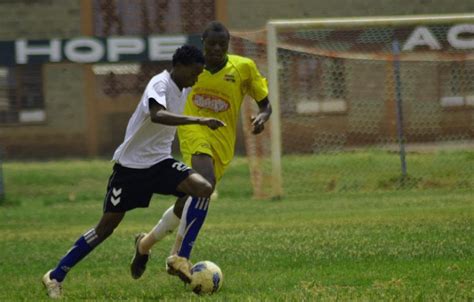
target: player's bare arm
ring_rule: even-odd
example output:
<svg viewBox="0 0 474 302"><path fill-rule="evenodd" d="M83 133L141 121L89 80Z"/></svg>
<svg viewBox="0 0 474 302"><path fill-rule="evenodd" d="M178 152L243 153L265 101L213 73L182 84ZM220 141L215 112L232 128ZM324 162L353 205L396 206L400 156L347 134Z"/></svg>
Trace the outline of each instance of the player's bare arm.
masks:
<svg viewBox="0 0 474 302"><path fill-rule="evenodd" d="M256 116L251 118L253 128L252 132L253 134L257 134L261 133L264 129L264 124L269 118L272 112L272 109L269 101L267 97L264 98L264 99L258 102L257 103L259 108L259 112Z"/></svg>
<svg viewBox="0 0 474 302"><path fill-rule="evenodd" d="M197 124L209 127L213 130L215 130L221 127L225 126L225 123L217 119L212 118L198 117L177 114L167 111L164 107L153 100L149 100L150 117L152 122L172 126L186 125L193 124Z"/></svg>

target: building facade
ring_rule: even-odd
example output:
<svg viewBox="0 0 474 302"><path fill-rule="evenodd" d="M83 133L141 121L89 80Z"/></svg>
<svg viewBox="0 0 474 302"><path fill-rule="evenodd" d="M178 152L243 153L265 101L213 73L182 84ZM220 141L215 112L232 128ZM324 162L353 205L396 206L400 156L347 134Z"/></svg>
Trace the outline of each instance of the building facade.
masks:
<svg viewBox="0 0 474 302"><path fill-rule="evenodd" d="M0 2L0 53L4 53L2 46L18 47L18 40L27 40L25 53L34 52L36 43L43 46L47 62L32 62L18 65L19 55L0 67L0 145L6 154L6 158L48 158L64 156L110 156L123 137L128 119L133 111L146 83L151 76L170 66L169 59L154 60L131 58L110 64L114 57L112 43L117 53L121 51L120 40L110 40L114 37L143 37L142 41L137 38L129 43L144 43L146 51L151 49L154 44L146 36L184 38L199 44L199 33L208 21L217 19L225 23L233 31L249 31L263 28L269 18L325 18L329 17L456 13L474 12L474 1L456 1L456 5L443 0L382 1L378 0L294 1L272 0L253 1L241 0L168 1L164 0L144 1L102 0L20 0ZM336 130L355 129L360 125L371 122L370 116L386 116L386 107L370 103L361 94L364 90L348 89L352 87L362 87L368 83L362 76L351 76L344 79L345 87L332 87L336 92L332 97L338 99L343 97L353 101L352 106L368 119L363 123L359 123L357 115L339 116L331 120L317 120L319 127ZM98 62L74 63L74 58L84 58L81 47L73 45L87 45L105 53ZM296 59L293 63L295 69L294 86L308 85L298 79L308 73L308 65ZM297 129L318 141L305 121L289 120L288 129ZM374 72L351 62L344 66L336 62L329 67L335 70L332 74L341 74L340 68L349 68L364 73ZM460 111L448 116L446 121L463 119L471 128L473 112ZM286 142L291 151L314 151L314 141L309 146L300 142L301 146L292 142ZM238 137L237 152L244 152L241 129ZM377 86L378 77L373 77L369 84ZM439 78L432 78L431 84L439 84ZM386 125L387 131L394 132L394 126ZM288 105L287 110L296 110L294 105ZM374 110L374 115L366 115L367 110ZM357 107L355 102L359 99L364 101ZM383 99L385 91L378 91ZM355 137L355 142L365 139ZM384 72L384 65L377 68ZM322 81L315 76L313 80ZM62 58L54 61L57 56Z"/></svg>

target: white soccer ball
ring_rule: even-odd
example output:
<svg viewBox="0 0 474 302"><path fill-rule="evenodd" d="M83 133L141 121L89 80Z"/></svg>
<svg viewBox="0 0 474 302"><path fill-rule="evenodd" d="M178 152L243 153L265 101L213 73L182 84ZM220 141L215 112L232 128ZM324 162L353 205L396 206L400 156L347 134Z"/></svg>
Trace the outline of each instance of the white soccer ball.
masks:
<svg viewBox="0 0 474 302"><path fill-rule="evenodd" d="M199 294L212 294L216 292L221 288L223 280L223 275L221 269L214 263L210 261L201 261L192 266L191 272L191 281L190 286L194 293Z"/></svg>

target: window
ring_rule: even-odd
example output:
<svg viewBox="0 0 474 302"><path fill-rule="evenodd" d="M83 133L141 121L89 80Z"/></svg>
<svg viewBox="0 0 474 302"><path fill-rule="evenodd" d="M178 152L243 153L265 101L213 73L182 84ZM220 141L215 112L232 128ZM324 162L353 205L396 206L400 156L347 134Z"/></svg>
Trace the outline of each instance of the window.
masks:
<svg viewBox="0 0 474 302"><path fill-rule="evenodd" d="M145 62L140 64L136 63L120 64L97 64L93 66L93 72L94 72L98 90L97 92L99 96L114 98L120 95L128 94L131 95L141 95L149 80L155 75L166 69L171 70L171 63L167 62Z"/></svg>
<svg viewBox="0 0 474 302"><path fill-rule="evenodd" d="M215 0L187 0L173 1L165 0L143 1L115 0L93 0L93 9L94 35L100 37L108 37L112 35L160 35L184 33L191 34L199 33L208 22L216 19ZM120 64L98 64L93 67L96 78L99 96L114 98L124 94L141 95L149 80L155 75L165 69L170 70L171 62L141 62L143 63Z"/></svg>
<svg viewBox="0 0 474 302"><path fill-rule="evenodd" d="M191 33L200 32L205 24L216 19L215 4L215 0L187 0L173 1L165 0L143 1L115 0L93 0L94 35L102 37L112 35L124 35L176 33Z"/></svg>
<svg viewBox="0 0 474 302"><path fill-rule="evenodd" d="M440 103L442 107L449 108L469 106L474 106L474 63L470 62L450 62L441 64L440 69L441 91L441 96Z"/></svg>
<svg viewBox="0 0 474 302"><path fill-rule="evenodd" d="M345 112L347 108L346 103L346 95L345 66L343 60L335 58L328 58L313 56L300 56L295 62L296 68L295 73L296 85L300 95L296 108L297 112L302 113L341 113Z"/></svg>
<svg viewBox="0 0 474 302"><path fill-rule="evenodd" d="M11 67L0 67L0 124L9 124L24 123L41 122L45 120L43 92L42 65L22 65Z"/></svg>

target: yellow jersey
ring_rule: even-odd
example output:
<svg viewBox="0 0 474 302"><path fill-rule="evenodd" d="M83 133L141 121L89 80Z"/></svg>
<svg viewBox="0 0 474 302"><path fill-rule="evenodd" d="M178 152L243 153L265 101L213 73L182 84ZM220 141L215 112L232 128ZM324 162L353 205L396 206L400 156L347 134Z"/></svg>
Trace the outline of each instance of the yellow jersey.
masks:
<svg viewBox="0 0 474 302"><path fill-rule="evenodd" d="M233 159L236 136L236 129L242 102L247 94L258 102L268 96L267 81L259 72L253 60L235 55L229 55L226 65L216 73L212 73L205 69L199 76L197 81L188 96L184 110L184 115L218 118L228 125L215 130L199 125L188 125L178 127L178 134L183 158L196 153L208 153L212 152L211 156L225 166Z"/></svg>

